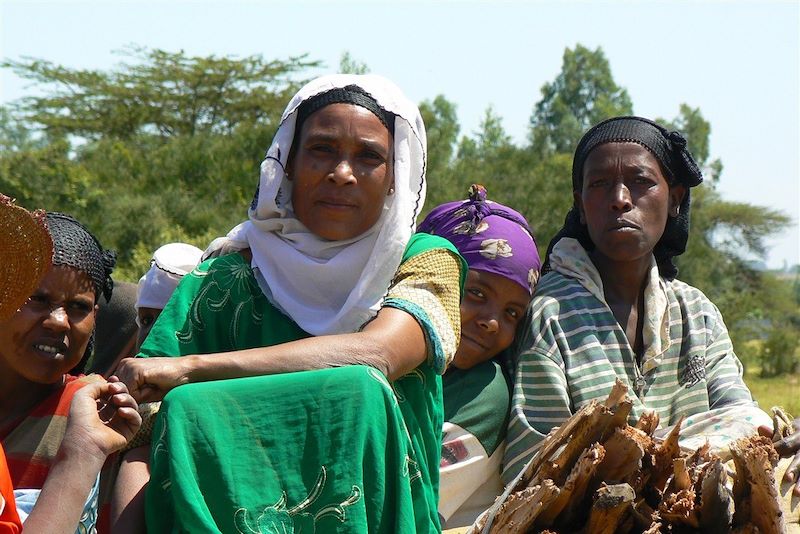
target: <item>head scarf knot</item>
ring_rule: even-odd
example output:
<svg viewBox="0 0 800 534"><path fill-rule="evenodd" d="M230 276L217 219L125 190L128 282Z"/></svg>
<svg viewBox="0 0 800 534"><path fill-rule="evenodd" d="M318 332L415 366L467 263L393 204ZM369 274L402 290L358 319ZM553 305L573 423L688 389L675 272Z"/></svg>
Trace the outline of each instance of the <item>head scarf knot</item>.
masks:
<svg viewBox="0 0 800 534"><path fill-rule="evenodd" d="M468 200L443 204L433 209L419 226L419 231L444 237L454 244L471 269L500 275L520 285L530 294L539 277L540 260L533 235L525 218L513 209L487 199L486 188L476 184L470 187Z"/></svg>

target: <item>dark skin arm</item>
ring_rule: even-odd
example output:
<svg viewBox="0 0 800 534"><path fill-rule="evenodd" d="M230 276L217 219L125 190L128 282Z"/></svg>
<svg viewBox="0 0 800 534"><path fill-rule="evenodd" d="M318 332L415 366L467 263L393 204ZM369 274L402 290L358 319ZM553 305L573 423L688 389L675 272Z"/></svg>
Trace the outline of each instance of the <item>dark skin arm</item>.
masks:
<svg viewBox="0 0 800 534"><path fill-rule="evenodd" d="M116 373L139 402L160 401L168 391L179 385L196 382L266 375L353 365L365 365L378 369L391 381L403 376L425 361L427 353L423 330L411 315L395 308L383 308L374 319L361 332L313 337L272 346L221 353L160 358L125 359L121 363Z"/></svg>
<svg viewBox="0 0 800 534"><path fill-rule="evenodd" d="M789 466L784 474L783 481L794 484L793 491L794 495L800 496L800 418L796 418L793 423L795 432L784 438L774 443L775 449L781 457L792 457ZM773 429L762 425L758 430L760 434L771 438L773 435Z"/></svg>
<svg viewBox="0 0 800 534"><path fill-rule="evenodd" d="M71 404L66 431L54 463L34 508L24 523L24 532L62 533L70 534L75 532L87 497L108 455L124 446L137 431L141 423L136 403L128 393L124 385L112 377L108 383L89 384L76 393Z"/></svg>

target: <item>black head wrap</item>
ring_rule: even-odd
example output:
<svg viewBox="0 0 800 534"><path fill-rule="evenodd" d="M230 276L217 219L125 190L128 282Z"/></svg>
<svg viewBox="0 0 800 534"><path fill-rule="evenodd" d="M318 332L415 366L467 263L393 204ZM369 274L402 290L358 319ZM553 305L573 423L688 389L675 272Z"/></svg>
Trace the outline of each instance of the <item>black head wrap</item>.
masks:
<svg viewBox="0 0 800 534"><path fill-rule="evenodd" d="M86 273L91 279L95 290L95 300L96 304L102 294L109 302L113 289L113 282L111 274L116 262L116 255L114 251L104 250L95 236L82 224L72 217L62 213L53 212L46 214L47 225L53 241L53 265L70 267ZM76 373L82 372L88 358L92 354L94 347L94 331L81 361L71 372Z"/></svg>
<svg viewBox="0 0 800 534"><path fill-rule="evenodd" d="M297 116L295 128L295 142L297 141L302 125L309 116L320 109L332 104L342 103L360 106L372 112L386 127L393 136L395 115L388 111L384 110L370 94L357 85L349 85L341 88L335 88L315 95L302 102L297 109Z"/></svg>
<svg viewBox="0 0 800 534"><path fill-rule="evenodd" d="M598 124L586 132L578 144L573 161L572 174L573 191L581 193L583 182L583 166L590 152L599 145L612 142L633 142L641 145L652 153L660 163L671 184L678 183L685 185L687 189L677 217L668 217L664 232L653 251L661 276L668 279L674 279L678 271L672 259L684 252L688 238L690 214L690 196L689 189L702 183L702 173L687 148L687 140L677 131L669 131L655 122L640 117L630 116L612 118ZM576 238L588 252L594 249L587 227L581 223L577 206L573 205L566 217L564 226L550 242L543 271L550 271L549 258L553 247L562 237Z"/></svg>

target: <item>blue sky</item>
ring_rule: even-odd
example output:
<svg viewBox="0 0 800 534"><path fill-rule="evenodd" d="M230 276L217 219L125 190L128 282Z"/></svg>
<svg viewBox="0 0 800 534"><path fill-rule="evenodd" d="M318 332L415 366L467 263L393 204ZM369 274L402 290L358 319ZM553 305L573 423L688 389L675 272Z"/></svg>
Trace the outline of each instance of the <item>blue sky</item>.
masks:
<svg viewBox="0 0 800 534"><path fill-rule="evenodd" d="M628 89L637 115L674 118L682 101L700 109L712 125L711 154L723 160L724 170L719 188L725 198L775 208L792 217L792 228L771 240L767 264L776 267L800 262L800 2L723 2L590 2L455 2L360 2L82 1L0 0L0 57L15 59L26 56L46 59L72 67L109 68L121 59L112 52L130 44L184 51L194 55L262 55L272 59L305 53L327 64L320 72L335 71L343 51L396 82L416 102L441 94L457 104L462 133L474 132L489 104L503 119L504 128L520 143L525 139L528 121L542 85L558 75L564 49L579 43L606 51L616 82ZM32 90L6 70L0 74L0 104L23 96Z"/></svg>

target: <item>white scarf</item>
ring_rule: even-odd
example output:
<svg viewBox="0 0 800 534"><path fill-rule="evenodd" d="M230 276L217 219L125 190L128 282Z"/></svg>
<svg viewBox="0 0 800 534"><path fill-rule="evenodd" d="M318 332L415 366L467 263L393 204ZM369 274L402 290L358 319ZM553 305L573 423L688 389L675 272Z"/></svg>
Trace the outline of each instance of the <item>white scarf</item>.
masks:
<svg viewBox="0 0 800 534"><path fill-rule="evenodd" d="M402 258L406 246L415 229L415 221L425 201L426 134L419 109L391 82L377 75L329 75L309 82L291 100L283 114L279 128L262 164L258 189L248 214L250 218L230 231L225 241L215 240L208 249L251 249L253 268L262 290L271 302L290 317L304 330L313 335L355 332L376 314ZM360 236L344 241L328 241L310 232L295 216L291 204L292 182L287 179L285 169L295 131L296 109L302 102L317 94L355 84L370 94L383 109L396 115L394 130L394 193L386 197L382 214L374 226Z"/></svg>

